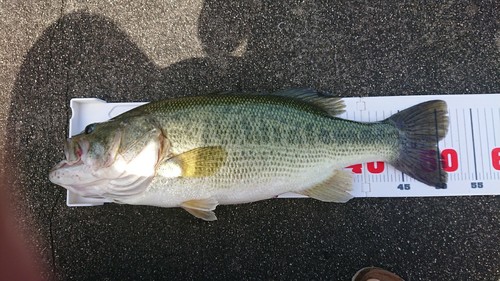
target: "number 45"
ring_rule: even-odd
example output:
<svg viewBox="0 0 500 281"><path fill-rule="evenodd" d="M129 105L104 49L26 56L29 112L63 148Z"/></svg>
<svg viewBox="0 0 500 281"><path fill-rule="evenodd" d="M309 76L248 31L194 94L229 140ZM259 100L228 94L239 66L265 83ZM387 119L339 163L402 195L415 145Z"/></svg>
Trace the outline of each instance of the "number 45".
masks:
<svg viewBox="0 0 500 281"><path fill-rule="evenodd" d="M410 190L410 184L399 184L397 188L400 190Z"/></svg>

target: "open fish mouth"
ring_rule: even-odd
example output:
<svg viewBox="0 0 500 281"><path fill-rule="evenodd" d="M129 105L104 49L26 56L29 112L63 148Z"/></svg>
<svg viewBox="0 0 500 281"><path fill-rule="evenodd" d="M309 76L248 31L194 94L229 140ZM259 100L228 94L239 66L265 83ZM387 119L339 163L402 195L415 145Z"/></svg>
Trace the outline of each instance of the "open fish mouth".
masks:
<svg viewBox="0 0 500 281"><path fill-rule="evenodd" d="M66 159L68 163L72 163L73 161L77 161L81 160L81 157L83 153L83 151L80 145L77 141L73 141L72 139L68 139L65 143L64 151Z"/></svg>
<svg viewBox="0 0 500 281"><path fill-rule="evenodd" d="M64 168L68 168L83 165L84 163L82 157L87 153L88 149L88 142L82 140L78 141L68 138L64 145L64 149L65 159L61 161L52 168L50 172L60 169Z"/></svg>
<svg viewBox="0 0 500 281"><path fill-rule="evenodd" d="M50 171L51 172L53 172L60 169L73 167L82 165L84 164L82 160L80 159L77 160L79 161L68 162L70 161L64 160L61 161L53 167Z"/></svg>
<svg viewBox="0 0 500 281"><path fill-rule="evenodd" d="M64 144L64 152L65 158L53 167L49 173L49 180L53 183L63 187L81 196L89 198L122 198L134 195L143 191L151 182L154 175L154 169L158 160L158 148L156 142L152 142L140 151L130 162L126 162L118 152L120 142L121 134L115 134L114 139L110 142L110 148L105 150L97 151L103 153L96 153L94 149L98 150L103 147L99 143L95 144L98 148L90 148L90 140L79 137L70 138Z"/></svg>
<svg viewBox="0 0 500 281"><path fill-rule="evenodd" d="M91 187L100 183L90 173L88 165L85 162L89 147L89 142L85 140L68 138L64 145L64 150L65 158L52 168L49 173L49 180L53 183L64 187L83 196L91 196L95 198L103 198Z"/></svg>

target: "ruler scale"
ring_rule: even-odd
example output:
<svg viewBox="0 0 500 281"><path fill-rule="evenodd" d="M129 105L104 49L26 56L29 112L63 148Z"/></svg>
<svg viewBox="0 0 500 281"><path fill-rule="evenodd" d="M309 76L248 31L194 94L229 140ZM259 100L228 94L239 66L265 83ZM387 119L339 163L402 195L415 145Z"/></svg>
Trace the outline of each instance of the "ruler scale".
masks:
<svg viewBox="0 0 500 281"><path fill-rule="evenodd" d="M425 101L437 99L445 100L448 105L450 125L447 136L438 143L441 155L443 168L448 172L448 184L443 188L434 188L421 183L384 162L366 163L361 163L347 167L353 173L354 183L352 194L356 197L410 197L435 196L500 195L500 94L482 94L480 95L441 95L343 98L346 105L346 112L338 117L342 118L365 122L373 122L382 120L401 110ZM78 98L71 101L72 116L70 120L69 132L70 136L78 134L90 123L105 121L109 119L144 103L110 103L97 99L84 99ZM84 198L68 191L67 198L67 206L86 206L101 205L107 201L102 199ZM296 198L305 196L292 193L287 193L278 197L283 198Z"/></svg>

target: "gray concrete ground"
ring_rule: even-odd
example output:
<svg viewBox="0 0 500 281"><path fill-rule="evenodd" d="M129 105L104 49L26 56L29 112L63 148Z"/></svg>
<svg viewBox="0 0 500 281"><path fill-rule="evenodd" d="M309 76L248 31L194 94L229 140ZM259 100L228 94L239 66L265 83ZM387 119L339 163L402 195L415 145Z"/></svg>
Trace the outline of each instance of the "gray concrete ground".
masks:
<svg viewBox="0 0 500 281"><path fill-rule="evenodd" d="M30 2L0 1L1 26L0 31L0 123L10 182L10 190L23 232L31 238L26 242L38 252L47 269L45 277L64 280L215 279L296 279L347 280L361 267L375 265L395 271L408 280L498 280L500 276L500 197L479 197L383 199L356 199L346 204L328 204L310 200L271 200L243 205L217 207L219 221L208 223L194 219L183 210L113 205L88 208L69 208L65 206L65 192L47 181L48 169L61 158L69 116L69 100L74 97L96 97L110 101L145 101L224 90L272 90L296 86L311 87L343 96L360 96L452 93L467 94L500 92L500 19L498 1L397 1L378 4L362 1L335 3L331 1L246 1L200 0L180 1L62 1Z"/></svg>

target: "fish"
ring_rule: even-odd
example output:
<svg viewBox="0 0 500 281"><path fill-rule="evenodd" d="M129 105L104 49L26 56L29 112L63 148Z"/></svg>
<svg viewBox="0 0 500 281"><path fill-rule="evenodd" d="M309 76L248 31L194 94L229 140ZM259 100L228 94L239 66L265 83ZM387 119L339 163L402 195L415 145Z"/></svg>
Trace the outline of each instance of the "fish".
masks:
<svg viewBox="0 0 500 281"><path fill-rule="evenodd" d="M104 198L116 203L165 207L181 207L196 217L208 221L217 220L214 209L219 205L240 204L273 198L287 192L298 193L321 201L343 203L350 200L353 183L352 171L344 168L354 164L375 161L385 161L407 175L425 184L439 188L446 186L447 174L442 165L438 143L448 132L447 103L441 100L426 101L403 110L379 122L360 122L338 118L345 110L345 105L341 98L310 89L289 89L267 94L230 92L160 100L137 107L105 122L88 124L82 133L67 139L64 145L65 157L49 171L49 181L87 198Z"/></svg>

